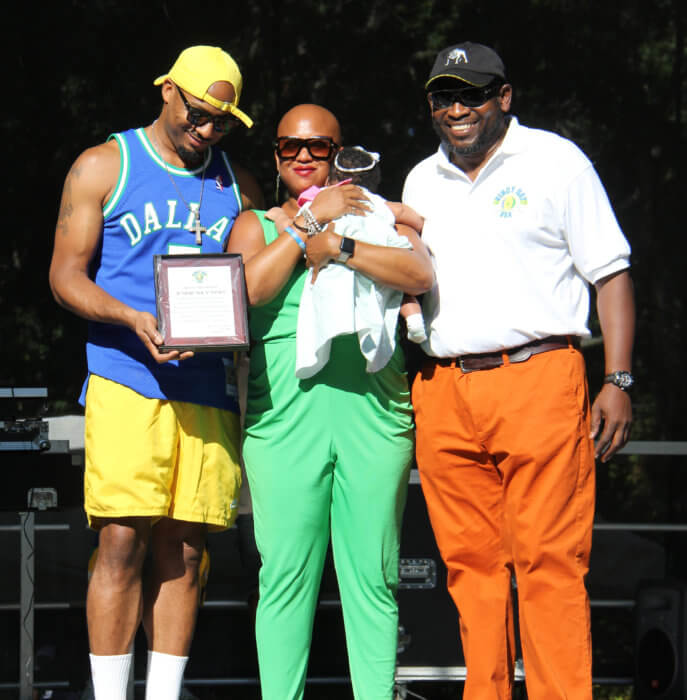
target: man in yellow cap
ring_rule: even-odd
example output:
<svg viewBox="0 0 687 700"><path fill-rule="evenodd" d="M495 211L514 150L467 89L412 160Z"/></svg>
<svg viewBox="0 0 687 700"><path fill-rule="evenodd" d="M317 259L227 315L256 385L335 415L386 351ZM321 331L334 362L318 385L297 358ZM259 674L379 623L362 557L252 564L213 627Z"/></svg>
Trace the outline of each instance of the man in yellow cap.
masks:
<svg viewBox="0 0 687 700"><path fill-rule="evenodd" d="M159 700L178 698L194 627L199 593L198 572L207 530L228 528L236 516L240 484L238 406L231 357L218 353L183 353L160 350L162 339L157 327L152 256L173 253L219 253L224 250L234 220L242 209L262 206L262 196L255 180L216 147L221 138L238 124L251 128L252 120L238 107L242 84L241 73L230 55L216 47L196 46L183 50L169 72L154 82L161 87L163 104L159 117L147 126L112 135L107 142L86 150L77 158L65 180L49 280L57 303L90 321L87 349L88 373L80 401L85 405L86 434L85 507L90 526L99 531L98 556L88 589L87 612L93 682L96 700L124 700L132 662L131 645L142 620L150 646L145 698ZM142 579L143 560L150 549L152 565L144 585Z"/></svg>

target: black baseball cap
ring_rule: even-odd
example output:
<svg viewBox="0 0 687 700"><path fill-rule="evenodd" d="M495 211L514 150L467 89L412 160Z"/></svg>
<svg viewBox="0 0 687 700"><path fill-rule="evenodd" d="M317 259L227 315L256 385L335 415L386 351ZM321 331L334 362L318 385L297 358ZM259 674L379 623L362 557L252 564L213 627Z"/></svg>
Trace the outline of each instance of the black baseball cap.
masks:
<svg viewBox="0 0 687 700"><path fill-rule="evenodd" d="M496 77L505 81L505 68L501 59L494 50L481 44L470 42L464 42L446 48L439 52L424 88L428 90L433 81L443 78L453 78L477 87L483 87L492 82Z"/></svg>

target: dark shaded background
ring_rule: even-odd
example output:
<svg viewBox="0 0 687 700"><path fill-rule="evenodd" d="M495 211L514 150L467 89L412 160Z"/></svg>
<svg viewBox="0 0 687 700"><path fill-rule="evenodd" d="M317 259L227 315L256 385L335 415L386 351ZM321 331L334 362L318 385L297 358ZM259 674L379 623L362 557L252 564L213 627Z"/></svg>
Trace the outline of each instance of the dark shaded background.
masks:
<svg viewBox="0 0 687 700"><path fill-rule="evenodd" d="M347 144L360 143L383 154L383 194L398 199L407 170L436 147L422 88L438 48L467 38L493 45L502 55L515 90L514 111L524 124L555 130L575 140L594 161L633 248L633 274L637 289L639 324L636 351L636 402L640 428L657 439L684 436L684 410L687 388L682 371L685 330L684 238L685 144L685 3L673 0L615 2L518 0L507 3L474 3L463 0L393 3L376 0L217 2L68 0L36 8L31 2L15 6L16 20L6 24L2 113L4 245L0 265L0 379L18 384L47 385L56 412L72 411L84 373L84 324L56 307L47 288L47 272L62 183L71 163L84 148L103 141L111 132L152 122L160 108L160 97L152 79L167 71L181 49L196 43L219 44L231 52L242 69L246 84L240 105L256 120L253 130L231 133L224 145L232 156L256 174L270 199L275 181L270 146L279 117L296 102L311 101L326 105L340 117ZM599 363L595 355L589 359L593 381Z"/></svg>
<svg viewBox="0 0 687 700"><path fill-rule="evenodd" d="M0 384L47 385L53 413L73 412L85 372L84 351L85 323L55 305L47 286L47 274L62 184L71 163L84 148L103 141L112 132L153 121L162 103L153 79L168 70L181 49L196 43L218 44L232 52L246 79L241 105L257 122L252 130L237 130L224 141L230 155L257 175L270 203L274 189L274 168L270 145L280 116L293 105L307 100L326 105L339 116L347 144L360 143L382 154L382 194L398 200L407 171L437 147L422 89L437 50L465 38L493 45L503 56L515 93L513 110L524 124L555 130L575 140L595 163L633 250L632 261L638 308L634 439L685 440L687 389L683 358L687 345L685 315L685 242L686 68L685 30L687 3L676 0L591 1L515 0L508 3L434 0L398 3L377 0L216 2L101 0L68 0L38 8L30 2L15 6L16 20L5 27L3 98L3 249L0 267ZM600 485L621 492L620 507L659 517L661 508L676 518L686 511L684 469L672 468L655 484L642 471L627 481L627 468L604 468ZM603 350L599 343L585 349L593 394L598 390L603 372ZM598 336L598 324L592 312L592 328Z"/></svg>
<svg viewBox="0 0 687 700"><path fill-rule="evenodd" d="M235 57L244 75L243 109L257 122L252 130L232 133L224 144L231 156L258 176L270 203L275 179L270 145L279 117L291 106L303 101L321 103L339 115L347 144L360 143L382 154L382 194L398 200L408 169L436 148L422 88L436 52L448 44L470 39L494 46L503 57L515 92L513 111L524 124L554 130L574 140L595 163L631 245L638 311L634 440L686 440L685 407L687 396L683 357L687 346L685 315L686 107L685 99L687 3L680 1L513 0L509 3L432 0L393 3L376 0L208 2L105 0L68 0L47 5L15 4L13 19L6 19L2 50L3 246L0 258L0 385L48 386L52 413L78 412L76 401L85 372L84 351L85 323L57 307L49 293L47 275L62 184L71 163L84 148L103 141L112 132L152 122L160 110L160 95L152 80L168 70L181 49L197 43L221 45ZM683 458L620 457L598 471L600 519L669 522L687 522L686 471ZM676 535L656 535L653 539L668 553L664 573L686 579L683 538ZM603 351L598 343L585 349L593 394L603 375ZM593 313L592 326L598 336L598 324ZM627 645L627 623L621 624Z"/></svg>

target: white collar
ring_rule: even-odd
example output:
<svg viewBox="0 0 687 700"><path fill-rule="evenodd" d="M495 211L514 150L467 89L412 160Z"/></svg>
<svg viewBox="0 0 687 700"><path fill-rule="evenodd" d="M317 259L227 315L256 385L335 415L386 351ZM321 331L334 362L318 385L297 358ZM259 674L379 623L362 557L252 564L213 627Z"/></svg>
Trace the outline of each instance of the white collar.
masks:
<svg viewBox="0 0 687 700"><path fill-rule="evenodd" d="M523 150L525 144L524 139L526 128L520 125L516 116L510 115L509 121L504 138L490 158L488 162L492 162L497 156L505 156L517 154ZM441 143L436 153L438 167L455 175L459 175L463 177L467 177L462 169L453 164L450 159L448 149L444 143Z"/></svg>

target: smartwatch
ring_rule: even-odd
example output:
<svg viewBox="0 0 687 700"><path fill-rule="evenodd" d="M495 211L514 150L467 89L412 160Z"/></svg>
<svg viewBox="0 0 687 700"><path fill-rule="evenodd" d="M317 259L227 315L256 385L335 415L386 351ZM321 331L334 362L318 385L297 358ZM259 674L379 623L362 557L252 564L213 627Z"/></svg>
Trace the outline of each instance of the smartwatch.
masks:
<svg viewBox="0 0 687 700"><path fill-rule="evenodd" d="M634 383L634 379L631 373L627 371L616 371L609 374L604 377L604 383L612 383L623 391L628 391Z"/></svg>
<svg viewBox="0 0 687 700"><path fill-rule="evenodd" d="M355 239L348 237L343 236L341 239L339 256L336 259L337 262L345 264L348 260L354 253L355 247Z"/></svg>

